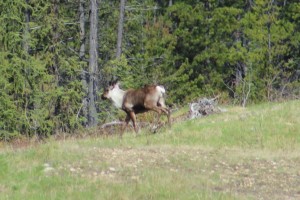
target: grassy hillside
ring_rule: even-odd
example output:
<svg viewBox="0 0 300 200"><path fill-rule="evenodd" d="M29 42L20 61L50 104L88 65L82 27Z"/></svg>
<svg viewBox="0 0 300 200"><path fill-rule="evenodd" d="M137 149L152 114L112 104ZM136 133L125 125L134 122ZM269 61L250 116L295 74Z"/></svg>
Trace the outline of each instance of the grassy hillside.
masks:
<svg viewBox="0 0 300 200"><path fill-rule="evenodd" d="M228 107L228 112L214 115L205 118L181 122L174 124L171 129L166 129L156 134L143 132L137 137L132 133L126 133L122 139L116 136L79 139L71 139L64 141L49 141L44 144L34 145L24 148L14 148L7 144L0 144L0 199L131 199L274 199L300 199L300 109L300 101L292 101L283 103L269 103L253 106L245 109L237 107Z"/></svg>

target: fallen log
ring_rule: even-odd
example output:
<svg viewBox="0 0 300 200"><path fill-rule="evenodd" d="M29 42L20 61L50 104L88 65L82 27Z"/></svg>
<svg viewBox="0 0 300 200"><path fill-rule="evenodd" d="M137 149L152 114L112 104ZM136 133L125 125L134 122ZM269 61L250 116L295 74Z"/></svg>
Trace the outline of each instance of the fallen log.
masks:
<svg viewBox="0 0 300 200"><path fill-rule="evenodd" d="M125 122L119 121L113 121L101 125L100 128L101 132L105 134L111 134L120 133L122 130L122 126L123 128L126 124ZM149 128L152 132L156 132L158 129L162 127L163 123L155 124L151 126L151 123L147 122L138 122L137 125L138 127L143 128ZM127 124L130 125L125 129L129 129L128 128L133 130L133 126L132 123Z"/></svg>
<svg viewBox="0 0 300 200"><path fill-rule="evenodd" d="M118 125L118 126L121 125L125 125L125 122L119 121L114 121L112 122L106 123L102 125L101 126L102 129L113 126Z"/></svg>

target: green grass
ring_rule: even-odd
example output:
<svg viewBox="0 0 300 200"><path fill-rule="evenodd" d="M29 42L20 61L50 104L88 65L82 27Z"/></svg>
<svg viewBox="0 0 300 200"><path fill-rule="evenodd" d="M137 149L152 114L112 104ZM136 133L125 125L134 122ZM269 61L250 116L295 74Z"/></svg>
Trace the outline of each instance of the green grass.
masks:
<svg viewBox="0 0 300 200"><path fill-rule="evenodd" d="M253 106L246 108L236 107L228 108L228 112L213 115L204 118L186 121L174 124L171 130L167 129L158 134L153 134L142 131L141 135L134 138L134 133L127 133L122 141L117 137L101 141L97 141L97 145L102 145L107 147L120 146L134 146L157 145L169 144L172 145L202 145L212 147L241 147L267 149L273 150L274 149L298 149L300 146L300 101L291 101L282 103L267 103ZM86 143L87 141L82 142Z"/></svg>
<svg viewBox="0 0 300 200"><path fill-rule="evenodd" d="M84 152L80 152L83 149L73 142L69 141L60 143L61 147L56 144L47 144L25 150L14 152L7 152L0 155L0 199L99 199L200 199L233 199L227 194L211 192L205 185L205 181L200 177L195 179L191 182L187 174L180 174L170 171L168 167L162 167L158 165L155 170L146 166L137 172L127 167L118 172L118 176L112 178L104 176L100 177L93 174L97 171L107 170L111 163L101 162L101 156L89 155L91 148L83 148ZM44 163L51 163L55 170L53 173L44 173ZM70 167L77 169L79 166L84 170L80 173L71 173ZM89 160L95 163L93 166L89 166ZM174 160L170 162L179 162ZM191 184L195 187L191 188Z"/></svg>
<svg viewBox="0 0 300 200"><path fill-rule="evenodd" d="M182 144L191 145L203 145L213 147L242 147L268 149L292 149L299 148L300 140L300 105L299 101L291 101L293 102L277 103L269 103L253 106L245 109L237 107L231 108L227 112L210 116L205 118L187 121L173 125L172 131L155 137L151 142L156 143L182 145Z"/></svg>
<svg viewBox="0 0 300 200"><path fill-rule="evenodd" d="M266 103L245 108L235 107L229 107L228 112L217 114L204 118L180 122L173 124L171 129L165 128L155 135L143 130L137 137L134 133L126 133L122 139L117 136L77 139L69 139L65 141L58 141L50 140L43 144L29 146L25 148L13 148L8 144L0 144L0 199L147 199L256 199L258 194L262 197L292 197L300 192L295 166L299 166L300 160L298 154L300 147L300 101L295 101L280 103ZM45 171L45 164L49 165L54 169L48 172Z"/></svg>

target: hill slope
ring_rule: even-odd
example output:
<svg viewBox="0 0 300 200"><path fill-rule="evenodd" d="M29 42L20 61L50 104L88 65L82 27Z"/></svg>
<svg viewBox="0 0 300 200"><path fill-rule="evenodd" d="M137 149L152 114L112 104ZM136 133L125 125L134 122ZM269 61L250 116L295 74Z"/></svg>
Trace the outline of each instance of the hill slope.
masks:
<svg viewBox="0 0 300 200"><path fill-rule="evenodd" d="M300 101L294 101L282 103L262 104L245 109L237 107L228 108L228 112L214 115L205 118L177 123L170 129L166 129L157 134L142 133L137 137L131 133L127 133L122 140L116 136L105 138L100 137L76 140L72 139L64 141L50 141L45 144L30 147L23 149L15 149L3 144L0 150L0 199L260 199L300 199L300 158L299 154L300 146Z"/></svg>

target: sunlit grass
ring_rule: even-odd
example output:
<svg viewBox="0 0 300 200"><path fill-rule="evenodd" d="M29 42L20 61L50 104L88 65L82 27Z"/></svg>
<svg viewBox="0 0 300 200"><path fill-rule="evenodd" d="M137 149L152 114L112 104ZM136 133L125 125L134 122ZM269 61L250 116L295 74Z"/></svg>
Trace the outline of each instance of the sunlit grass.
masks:
<svg viewBox="0 0 300 200"><path fill-rule="evenodd" d="M63 142L58 146L52 143L17 152L9 152L1 154L0 161L0 187L1 191L0 195L0 199L103 199L200 199L234 199L231 195L218 192L212 192L207 185L206 180L199 176L191 180L189 176L193 173L180 173L173 171L167 166L162 166L158 163L157 167L153 168L146 166L137 170L124 166L123 170L118 172L118 176L113 179L105 176L103 177L96 176L94 171L106 169L119 163L105 163L99 155L93 155L95 146L88 147L88 144L83 148L69 141ZM182 160L171 156L170 159L171 165L183 164ZM44 163L48 163L54 168L52 172L46 173ZM77 169L80 166L83 170L82 174L72 172L71 168ZM93 161L93 165L89 167L89 161Z"/></svg>
<svg viewBox="0 0 300 200"><path fill-rule="evenodd" d="M156 135L151 141L153 143L164 143L179 145L183 144L194 145L202 145L218 147L238 147L276 149L291 149L300 147L300 101L293 101L278 104L272 103L268 103L247 108L229 108L228 112L212 115L208 117L177 123L173 125L172 130L166 130L164 133Z"/></svg>
<svg viewBox="0 0 300 200"><path fill-rule="evenodd" d="M203 118L180 122L173 124L171 130L167 128L157 134L152 134L146 131L142 132L139 136L135 137L135 133L126 133L122 141L117 138L113 138L108 142L103 140L104 145L108 145L111 143L119 145L135 145L139 146L161 144L184 145L201 145L219 147L240 147L255 148L278 149L291 149L300 147L300 101L292 101L281 103L267 103L259 105L255 105L248 108L242 108L238 107L228 108L227 112L216 114Z"/></svg>
<svg viewBox="0 0 300 200"><path fill-rule="evenodd" d="M156 199L247 199L254 196L245 193L237 195L231 192L233 186L228 186L227 179L222 180L224 169L217 166L224 162L224 166L234 166L242 159L244 163L251 163L259 159L267 160L286 159L297 159L297 153L300 148L300 101L295 101L280 103L267 103L246 108L234 107L229 107L227 112L216 114L203 118L174 123L171 128L163 127L158 133L154 134L147 130L142 130L139 136L132 132L126 132L122 139L117 135L80 139L71 139L58 141L50 140L44 144L35 145L22 149L15 149L3 144L0 150L0 199ZM44 171L47 164L54 168L48 172ZM173 116L179 116L185 113L181 110ZM284 170L279 168L278 173Z"/></svg>

